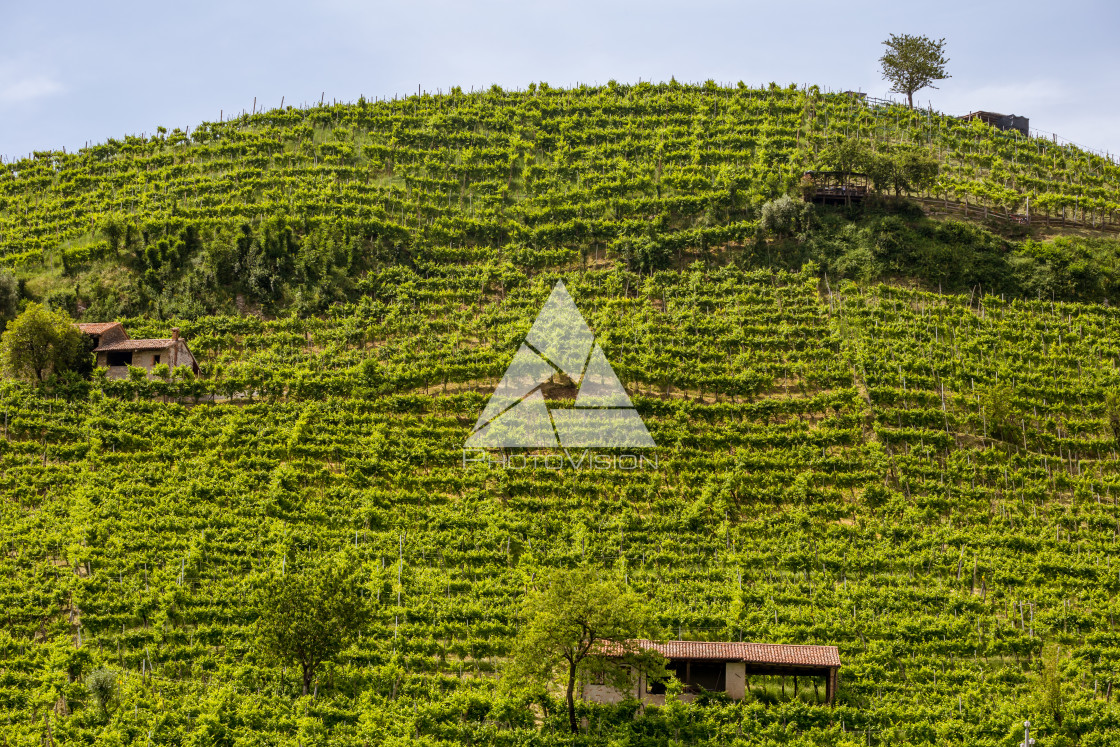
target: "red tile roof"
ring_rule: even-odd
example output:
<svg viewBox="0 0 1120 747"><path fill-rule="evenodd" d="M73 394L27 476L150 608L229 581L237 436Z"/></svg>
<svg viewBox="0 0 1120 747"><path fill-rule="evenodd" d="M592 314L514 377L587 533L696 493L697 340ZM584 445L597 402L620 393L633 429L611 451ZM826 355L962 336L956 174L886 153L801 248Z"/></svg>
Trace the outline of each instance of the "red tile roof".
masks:
<svg viewBox="0 0 1120 747"><path fill-rule="evenodd" d="M100 335L111 329L122 326L120 322L106 322L102 323L82 323L77 325L80 331L86 334L95 335Z"/></svg>
<svg viewBox="0 0 1120 747"><path fill-rule="evenodd" d="M767 664L818 667L841 667L837 646L824 645L797 645L754 643L721 642L673 641L659 643L643 639L634 641L644 648L656 650L668 659L680 659L722 661L741 661L759 664Z"/></svg>
<svg viewBox="0 0 1120 747"><path fill-rule="evenodd" d="M138 339L134 340L124 340L114 341L101 344L93 351L95 352L133 351L144 350L161 350L169 347L177 341L170 339Z"/></svg>

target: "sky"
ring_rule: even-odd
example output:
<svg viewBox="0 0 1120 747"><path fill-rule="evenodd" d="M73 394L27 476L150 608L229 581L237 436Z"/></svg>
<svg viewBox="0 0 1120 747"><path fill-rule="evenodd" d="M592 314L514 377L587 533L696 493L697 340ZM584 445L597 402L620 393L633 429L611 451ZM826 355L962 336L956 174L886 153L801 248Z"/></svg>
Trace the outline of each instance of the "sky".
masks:
<svg viewBox="0 0 1120 747"><path fill-rule="evenodd" d="M542 80L553 86L676 79L683 82L814 84L835 90L861 90L877 97L890 95L878 69L883 41L893 33L945 38L951 78L918 93L915 99L952 115L981 109L1029 116L1031 127L1101 151L1120 153L1120 3L1082 1L1004 3L946 0L936 3L802 0L798 2L628 2L475 2L318 0L312 3L192 0L188 3L74 2L0 0L0 155L6 160L37 150L75 148L128 134L152 133L159 126L183 128L245 110L291 104L379 97L496 85L517 89Z"/></svg>

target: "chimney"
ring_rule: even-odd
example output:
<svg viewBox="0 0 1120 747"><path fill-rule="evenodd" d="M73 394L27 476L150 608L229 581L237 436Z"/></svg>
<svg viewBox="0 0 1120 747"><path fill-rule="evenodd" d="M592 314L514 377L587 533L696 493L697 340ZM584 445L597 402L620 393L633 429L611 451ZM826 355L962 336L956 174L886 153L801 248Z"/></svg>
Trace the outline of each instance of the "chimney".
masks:
<svg viewBox="0 0 1120 747"><path fill-rule="evenodd" d="M180 336L180 331L178 327L171 329L172 335L171 339L176 342Z"/></svg>

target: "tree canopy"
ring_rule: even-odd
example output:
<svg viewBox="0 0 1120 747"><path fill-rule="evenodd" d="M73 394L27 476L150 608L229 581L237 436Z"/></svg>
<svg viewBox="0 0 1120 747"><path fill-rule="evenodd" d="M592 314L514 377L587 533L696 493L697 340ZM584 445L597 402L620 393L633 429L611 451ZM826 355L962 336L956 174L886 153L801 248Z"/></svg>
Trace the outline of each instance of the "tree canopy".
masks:
<svg viewBox="0 0 1120 747"><path fill-rule="evenodd" d="M931 187L935 184L940 170L939 163L928 151L914 145L898 145L889 150L871 154L865 167L865 171L871 178L876 191L883 192L892 188L896 197L902 193L920 192Z"/></svg>
<svg viewBox="0 0 1120 747"><path fill-rule="evenodd" d="M7 323L17 315L20 298L20 287L18 279L8 270L1 270L0 275L0 326Z"/></svg>
<svg viewBox="0 0 1120 747"><path fill-rule="evenodd" d="M116 698L117 688L117 676L113 671L105 668L99 668L85 677L85 684L91 695L101 710L103 715L107 716L109 708Z"/></svg>
<svg viewBox="0 0 1120 747"><path fill-rule="evenodd" d="M664 676L664 662L658 653L641 648L633 639L657 637L658 626L644 600L615 575L586 565L577 568L557 570L545 576L541 586L526 596L523 609L525 621L515 645L513 659L505 675L505 686L544 686L561 676L565 684L569 724L573 733L578 732L574 701L575 685L581 677L600 676L604 683L625 691L631 687L633 672L643 671L656 676ZM603 644L610 644L610 656L607 649Z"/></svg>
<svg viewBox="0 0 1120 747"><path fill-rule="evenodd" d="M925 36L898 35L892 34L890 39L882 43L888 48L880 59L883 78L892 84L891 91L907 95L909 107L913 109L913 94L926 87L937 88L932 83L951 77L946 72L946 66L949 61L944 55L945 38L935 41Z"/></svg>
<svg viewBox="0 0 1120 747"><path fill-rule="evenodd" d="M333 658L349 644L366 620L366 604L363 599L357 559L351 552L344 552L311 563L301 570L288 568L288 572L271 576L258 593L259 616L256 626L258 644L267 652L281 661L299 665L302 673L302 693L307 695L317 670L323 663Z"/></svg>
<svg viewBox="0 0 1120 747"><path fill-rule="evenodd" d="M51 310L37 303L29 303L23 313L9 323L0 341L0 358L7 373L11 376L45 381L49 375L81 367L83 357L88 355L83 336L65 312Z"/></svg>
<svg viewBox="0 0 1120 747"><path fill-rule="evenodd" d="M823 164L832 169L847 173L859 172L867 175L871 179L875 192L893 191L897 195L930 189L936 182L940 171L940 165L936 158L925 149L914 145L898 145L873 151L861 142L851 139L844 139L830 145L821 151L820 159Z"/></svg>

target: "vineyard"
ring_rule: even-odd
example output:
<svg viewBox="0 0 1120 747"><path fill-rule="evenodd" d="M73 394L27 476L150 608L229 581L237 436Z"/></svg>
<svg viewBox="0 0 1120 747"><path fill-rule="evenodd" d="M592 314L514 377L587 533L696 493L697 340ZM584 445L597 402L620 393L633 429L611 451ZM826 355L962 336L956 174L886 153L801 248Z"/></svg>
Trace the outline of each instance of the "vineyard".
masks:
<svg viewBox="0 0 1120 747"><path fill-rule="evenodd" d="M444 95L274 111L4 164L0 176L0 260L20 277L25 295L72 308L88 321L122 318L131 336L166 338L178 326L200 364L200 372L0 386L0 745L238 745L571 744L1016 745L1028 718L1040 745L1113 745L1120 727L1120 317L1105 304L1063 302L1040 293L940 293L916 283L854 283L811 261L771 266L758 235L761 205L793 189L832 139L857 136L882 149L904 141L930 149L943 165L934 197L1012 211L1030 195L1032 210L1097 228L1116 224L1120 167L1096 156L917 111L865 107L849 97L804 91L669 84ZM545 570L583 563L615 569L649 601L668 638L838 645L843 663L835 707L802 693L651 708L580 704L586 734L573 738L557 698L528 704L497 687L519 626L519 602ZM554 284L562 279L657 444L655 469L505 468L463 463L462 445ZM264 579L345 547L359 557L372 614L357 641L317 674L312 695L302 698L299 672L276 665L253 644L254 598ZM102 714L83 679L99 667L119 673L115 708ZM961 222L942 230L1012 253L998 238ZM1067 245L1030 239L1035 256Z"/></svg>
<svg viewBox="0 0 1120 747"><path fill-rule="evenodd" d="M0 166L0 260L29 280L29 293L93 316L147 315L188 317L224 312L236 298L240 308L316 313L361 295L353 280L368 270L401 263L418 268L444 264L507 263L531 271L609 258L623 260L631 270L649 273L746 246L739 259L752 267L773 267L778 258L756 247L760 208L769 200L797 189L804 170L822 166L831 144L852 139L878 151L915 147L941 164L936 183L916 195L977 218L1028 210L1036 223L1117 230L1120 166L1101 156L942 115L894 106L868 106L849 96L772 85L767 89L644 83L626 86L555 89L541 83L521 92L490 90L264 111L182 130L112 140L73 152L40 152ZM961 287L992 286L990 277L960 277ZM835 275L843 266L814 257ZM960 244L961 235L939 237L941 244ZM871 250L884 251L884 241L868 240Z"/></svg>
<svg viewBox="0 0 1120 747"><path fill-rule="evenodd" d="M11 386L4 394L3 718L9 745L39 743L48 725L60 744L109 738L128 743L233 743L237 738L284 744L438 741L519 743L539 738L530 713L496 697L495 681L517 625L516 601L540 569L587 560L625 569L629 583L653 599L666 630L689 639L837 643L845 661L836 709L791 700L774 705L712 706L633 721L607 707L590 711L592 731L647 730L649 739L789 741L806 744L1003 743L1025 717L1047 734L1102 735L1117 727L1120 669L1114 626L1120 578L1115 437L1105 394L1119 383L1116 320L1105 308L929 294L886 287L820 289L816 272L788 275L698 268L644 279L621 271L568 275L568 285L659 444L659 469L640 472L462 468L460 449L512 349L552 287L548 274L500 285L460 270L397 284L400 296L341 309L330 319L205 318L183 328L212 369L199 380L102 381L66 398ZM377 612L361 639L322 676L317 698L296 702L299 678L263 663L247 641L254 613L245 603L260 575L312 553L348 545L362 555ZM99 662L124 671L120 708L108 727L99 724L79 677ZM1066 720L1048 719L1035 695L1043 646L1060 644Z"/></svg>

